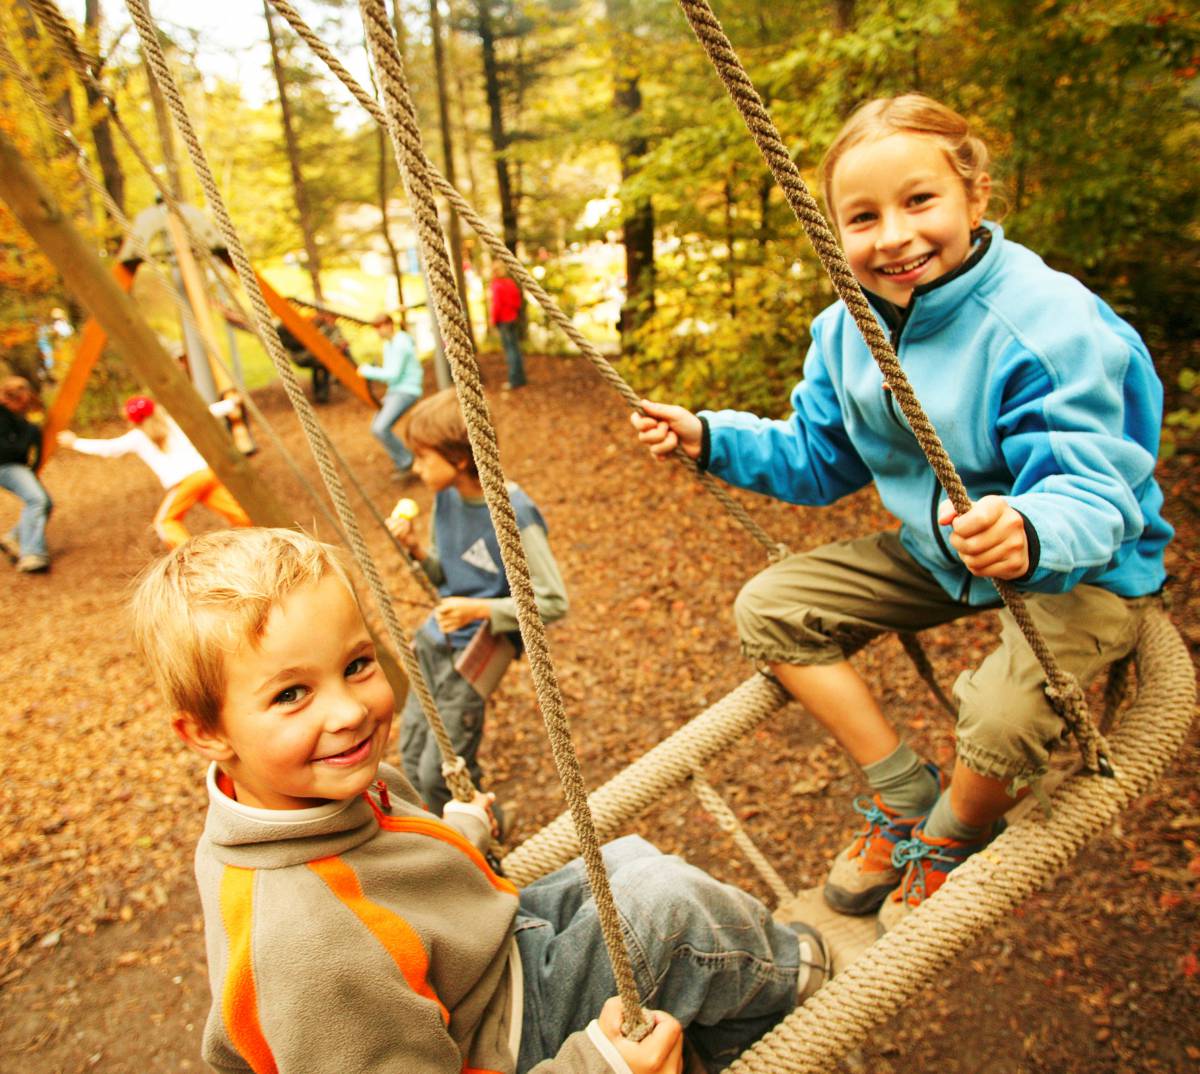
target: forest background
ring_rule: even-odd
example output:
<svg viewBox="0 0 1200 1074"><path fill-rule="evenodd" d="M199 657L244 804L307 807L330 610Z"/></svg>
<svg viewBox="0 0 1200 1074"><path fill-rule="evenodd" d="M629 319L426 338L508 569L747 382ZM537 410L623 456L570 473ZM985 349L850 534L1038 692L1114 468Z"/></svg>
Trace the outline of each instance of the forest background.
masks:
<svg viewBox="0 0 1200 1074"><path fill-rule="evenodd" d="M621 344L621 370L640 391L696 405L721 403L778 414L801 370L811 318L833 298L831 288L675 4L663 0L398 0L393 9L430 155L574 315L611 309L607 332ZM1001 218L1007 233L1099 292L1149 340L1169 395L1164 451L1193 450L1200 416L1200 325L1196 163L1200 156L1200 27L1196 16L1163 0L890 0L876 4L858 0L724 0L714 6L807 178L842 120L862 99L916 89L941 99L976 120L993 150L999 193L990 215ZM235 221L259 264L294 265L295 291L319 298L331 274L356 269L368 244L387 251L379 269L394 274L400 302L421 302L407 259L403 206L389 144L281 19L250 3L236 4L238 25L257 26L258 42L206 40L165 0L155 6L169 51ZM18 60L35 76L118 205L131 217L153 202L154 189L108 121L103 105L69 73L23 0L0 0L0 28ZM103 80L130 129L185 198L203 201L149 84L123 4L78 0L65 8L100 61ZM36 369L36 332L54 306L71 306L57 275L0 205L0 361L18 372ZM0 126L19 145L81 228L110 254L120 242L119 228L79 178L74 155L7 71L0 76ZM355 71L371 77L354 0L307 0L295 5ZM469 272L487 277L486 251L447 214L446 226ZM93 386L104 405L129 385L118 355L110 354ZM213 57L222 50L262 58L254 77L235 81ZM611 246L619 273L605 280L579 251Z"/></svg>

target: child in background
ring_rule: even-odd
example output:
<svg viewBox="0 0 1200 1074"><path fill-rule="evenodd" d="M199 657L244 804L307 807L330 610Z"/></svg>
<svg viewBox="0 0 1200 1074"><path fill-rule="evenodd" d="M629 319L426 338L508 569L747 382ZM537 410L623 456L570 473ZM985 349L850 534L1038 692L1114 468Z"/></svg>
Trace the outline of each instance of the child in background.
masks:
<svg viewBox="0 0 1200 1074"><path fill-rule="evenodd" d="M466 648L481 630L496 638L506 634L514 646L520 645L516 610L455 392L453 388L440 391L412 407L401 433L415 456L414 471L435 497L428 547L420 541L409 519L394 516L388 527L420 564L443 598L413 639L423 674L458 754L463 758L477 787L483 777L477 756L483 733L486 693L459 671ZM549 547L545 523L537 507L520 487L511 483L509 492L526 554L538 609L547 624L567 614L568 602L560 572ZM410 691L402 717L401 752L405 772L433 813L440 813L451 797L441 770L442 760L415 691Z"/></svg>
<svg viewBox="0 0 1200 1074"><path fill-rule="evenodd" d="M112 458L134 454L149 466L167 491L153 521L155 531L169 549L188 541L190 534L181 521L196 503L201 503L220 516L231 526L244 527L251 525L251 520L169 415L146 396L133 396L124 403L123 413L132 427L122 436L109 439L82 439L69 430L58 434L58 443L83 454ZM219 418L235 413L239 405L236 399L230 398L211 404L208 410Z"/></svg>
<svg viewBox="0 0 1200 1074"><path fill-rule="evenodd" d="M678 1074L681 1068L681 1023L710 1070L720 1069L827 979L829 958L818 933L804 925L779 926L758 901L631 836L603 850L642 1002L672 1010L652 1012L653 1028L638 1044L622 1037L614 983L579 860L517 892L483 857L493 826L486 795L445 807L445 822L431 818L402 774L381 762L388 744L394 701L338 551L294 530L253 528L201 535L149 567L133 601L135 640L174 715L173 726L186 745L208 761L209 812L195 860L205 919L212 1005L203 1034L202 1057L220 1072L460 1074L464 1070L550 1074Z"/></svg>
<svg viewBox="0 0 1200 1074"><path fill-rule="evenodd" d="M851 266L974 502L967 514L955 516L843 303L816 318L803 378L791 395L793 414L782 422L731 411L700 413L648 402L632 420L641 440L660 459L678 445L704 469L735 485L801 504L828 504L874 481L883 503L901 520L902 530L829 545L775 563L745 586L734 607L744 654L763 662L862 767L874 796L854 802L866 826L836 859L824 889L828 904L847 914L879 913L886 929L939 887L949 872L992 839L1006 810L1042 776L1065 727L1043 694L1044 673L1007 610L998 648L957 680L957 756L948 788L935 768L902 742L848 657L881 631L919 631L999 604L991 579L1007 579L1027 594L1030 613L1061 665L1084 682L1134 646L1139 619L1164 583L1163 550L1173 531L1160 514L1163 496L1153 477L1162 415L1162 390L1150 357L1137 332L1076 280L1053 270L984 217L991 189L987 150L960 115L916 94L869 102L848 119L822 163L823 194Z"/></svg>
<svg viewBox="0 0 1200 1074"><path fill-rule="evenodd" d="M371 433L385 448L393 462L397 479L410 475L413 464L412 456L407 447L392 431L394 425L422 395L424 390L424 373L416 352L412 337L403 329L397 330L391 317L386 314L379 314L374 323L383 343L381 366L361 365L357 367L359 375L365 379L378 381L386 384L386 391L370 428Z"/></svg>
<svg viewBox="0 0 1200 1074"><path fill-rule="evenodd" d="M521 291L502 262L496 261L489 290L491 324L497 329L505 356L508 378L502 385L503 390L514 390L525 386L527 382L520 345L520 333L519 320L522 301Z"/></svg>
<svg viewBox="0 0 1200 1074"><path fill-rule="evenodd" d="M0 487L10 491L22 501L22 509L16 527L8 533L0 535L0 548L20 573L41 574L51 569L45 533L47 522L53 506L51 498L37 475L42 453L42 430L25 417L31 411L41 409L38 398L27 378L11 375L0 382Z"/></svg>

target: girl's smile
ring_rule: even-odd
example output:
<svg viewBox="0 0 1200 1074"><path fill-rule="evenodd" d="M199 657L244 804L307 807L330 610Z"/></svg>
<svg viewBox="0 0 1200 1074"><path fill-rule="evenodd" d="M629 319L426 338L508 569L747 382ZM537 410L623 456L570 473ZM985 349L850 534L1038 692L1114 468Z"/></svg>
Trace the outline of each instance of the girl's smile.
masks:
<svg viewBox="0 0 1200 1074"><path fill-rule="evenodd" d="M936 138L911 132L899 132L852 146L838 159L831 182L831 208L852 270L863 287L902 307L909 305L914 287L932 282L961 266L971 252L971 232L981 221L990 191L990 180L983 174L969 191Z"/></svg>

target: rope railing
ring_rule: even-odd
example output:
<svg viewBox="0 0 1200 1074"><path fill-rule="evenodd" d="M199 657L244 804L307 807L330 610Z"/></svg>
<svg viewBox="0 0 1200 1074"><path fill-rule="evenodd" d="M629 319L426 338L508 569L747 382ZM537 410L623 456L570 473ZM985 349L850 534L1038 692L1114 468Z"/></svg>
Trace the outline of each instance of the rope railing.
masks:
<svg viewBox="0 0 1200 1074"><path fill-rule="evenodd" d="M885 333L880 326L833 233L802 178L775 125L707 0L679 0L679 5L738 110L784 196L808 236L837 293L851 315L938 480L958 514L965 514L972 505L961 479L921 405ZM1075 677L1061 668L1030 615L1024 598L1011 582L992 579L1000 595L1045 672L1048 681L1044 692L1075 738L1087 769L1111 777L1112 772L1103 738L1092 719L1083 692Z"/></svg>
<svg viewBox="0 0 1200 1074"><path fill-rule="evenodd" d="M404 68L382 0L358 0L367 38L383 92L387 127L416 224L435 311L488 509L495 529L535 687L563 790L581 843L581 853L623 1009L622 1029L631 1039L640 1040L652 1029L650 1021L641 1008L636 983L587 802L587 791L571 735L541 616L538 612L528 566L500 461L498 446L439 219Z"/></svg>

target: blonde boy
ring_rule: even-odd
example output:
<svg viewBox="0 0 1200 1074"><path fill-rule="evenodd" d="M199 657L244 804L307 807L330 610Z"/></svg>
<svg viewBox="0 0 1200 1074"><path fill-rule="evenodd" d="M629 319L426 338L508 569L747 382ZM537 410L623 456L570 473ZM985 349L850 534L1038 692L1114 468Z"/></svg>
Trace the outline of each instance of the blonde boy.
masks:
<svg viewBox="0 0 1200 1074"><path fill-rule="evenodd" d="M134 600L135 638L174 714L173 727L187 746L209 761L207 823L196 853L213 1002L203 1036L203 1058L219 1072L458 1074L463 1070L658 1074L681 1069L681 1023L657 1011L652 1032L637 1044L621 1037L613 981L578 861L520 891L489 867L482 853L492 825L485 798L447 805L444 822L430 816L401 772L381 764L392 724L393 698L336 550L290 530L243 529L198 536L147 569ZM805 926L781 927L751 898L631 836L604 849L643 1002L672 1008L711 1069L720 1068L825 979L828 960L819 936Z"/></svg>

